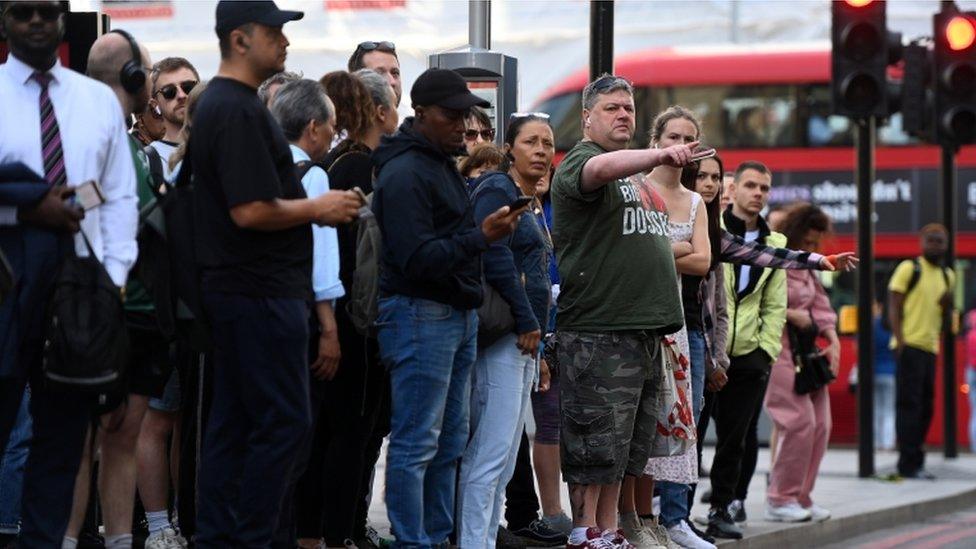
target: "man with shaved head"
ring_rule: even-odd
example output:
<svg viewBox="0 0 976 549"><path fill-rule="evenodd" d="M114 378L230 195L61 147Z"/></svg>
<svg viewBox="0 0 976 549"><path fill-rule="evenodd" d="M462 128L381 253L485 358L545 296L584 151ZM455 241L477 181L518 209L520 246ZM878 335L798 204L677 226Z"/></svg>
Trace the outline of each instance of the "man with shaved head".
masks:
<svg viewBox="0 0 976 549"><path fill-rule="evenodd" d="M137 255L136 230L138 218L135 175L132 153L119 98L110 87L61 66L57 51L64 38L64 2L0 2L0 24L11 54L0 71L0 164L20 162L44 178L51 190L41 204L29 209L0 208L0 225L44 227L57 237L57 246L72 246L79 255L88 256L89 249L81 235L67 236L81 228L94 253L121 292ZM96 403L91 395L69 390L54 392L43 383L31 383L31 410L34 431L23 486L21 547L55 547L61 545L70 513L73 489L87 427ZM6 333L0 351L0 451L6 443L11 425L11 409L19 406L28 374L39 374L44 305L14 310L14 306L38 279L18 281L19 294L0 305L0 326ZM71 188L93 180L101 186L104 202L82 213L71 200ZM145 105L135 95L127 101L126 113ZM57 264L38 274L35 278L51 277L58 271Z"/></svg>
<svg viewBox="0 0 976 549"><path fill-rule="evenodd" d="M96 440L100 447L99 494L105 527L105 548L130 548L132 544L132 511L136 486L136 444L142 420L150 397L160 397L172 368L169 358L169 341L159 329L152 300L134 272L127 281L125 307L130 351L126 366L126 386L102 408L110 410L103 415L98 425L103 426ZM149 101L148 69L151 65L148 51L142 47L125 30L114 30L97 38L90 49L87 68L89 76L107 85L112 90L126 118L144 111ZM62 547L75 547L87 506L92 452L85 451L75 487L73 509ZM139 208L144 207L154 196L148 161L140 143L130 136L127 140L136 175L136 190Z"/></svg>

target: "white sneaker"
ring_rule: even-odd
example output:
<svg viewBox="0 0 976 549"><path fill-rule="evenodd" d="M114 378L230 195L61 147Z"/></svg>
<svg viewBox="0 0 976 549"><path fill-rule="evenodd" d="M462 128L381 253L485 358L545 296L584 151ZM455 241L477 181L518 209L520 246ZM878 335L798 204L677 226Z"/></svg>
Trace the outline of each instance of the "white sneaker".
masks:
<svg viewBox="0 0 976 549"><path fill-rule="evenodd" d="M148 549L185 549L187 546L187 541L172 528L167 527L149 536L146 540L144 548Z"/></svg>
<svg viewBox="0 0 976 549"><path fill-rule="evenodd" d="M683 548L690 549L716 549L716 546L698 537L691 529L685 521L678 522L678 524L667 529L668 534L672 542Z"/></svg>
<svg viewBox="0 0 976 549"><path fill-rule="evenodd" d="M767 502L765 512L765 518L770 521L777 522L803 522L811 519L811 512L803 508L797 503L793 502L782 506L775 506Z"/></svg>
<svg viewBox="0 0 976 549"><path fill-rule="evenodd" d="M810 512L812 521L817 522L821 522L827 520L832 516L830 511L816 504L812 504L811 506L804 509Z"/></svg>

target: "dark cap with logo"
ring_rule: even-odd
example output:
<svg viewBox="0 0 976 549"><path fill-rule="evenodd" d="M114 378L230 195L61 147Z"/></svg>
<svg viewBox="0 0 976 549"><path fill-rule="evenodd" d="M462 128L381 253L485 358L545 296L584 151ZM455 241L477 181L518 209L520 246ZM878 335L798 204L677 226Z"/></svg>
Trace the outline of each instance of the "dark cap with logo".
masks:
<svg viewBox="0 0 976 549"><path fill-rule="evenodd" d="M411 90L410 95L413 106L430 106L435 105L446 109L462 111L467 110L474 106L490 108L489 102L471 93L465 81L461 75L452 70L436 68L432 68L427 70L418 77Z"/></svg>
<svg viewBox="0 0 976 549"><path fill-rule="evenodd" d="M229 32L248 23L257 23L272 27L279 27L290 21L301 20L304 16L304 12L280 10L272 0L254 1L221 0L216 6L216 21L215 30L218 36Z"/></svg>

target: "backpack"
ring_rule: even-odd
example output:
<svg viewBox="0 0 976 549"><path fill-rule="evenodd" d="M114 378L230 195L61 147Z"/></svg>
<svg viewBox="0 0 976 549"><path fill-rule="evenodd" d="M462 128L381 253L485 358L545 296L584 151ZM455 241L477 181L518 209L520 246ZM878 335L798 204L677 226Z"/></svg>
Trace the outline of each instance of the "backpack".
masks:
<svg viewBox="0 0 976 549"><path fill-rule="evenodd" d="M904 295L906 299L918 284L921 276L921 264L917 257L912 259L913 270ZM891 331L890 314L890 307L886 292L886 298L882 300L882 316L881 314L882 326L887 330ZM947 288L951 287L949 277L949 268L942 265L941 269L944 281ZM889 282L894 273L894 270L888 277ZM885 288L888 288L886 283Z"/></svg>
<svg viewBox="0 0 976 549"><path fill-rule="evenodd" d="M347 308L348 315L353 325L361 335L375 337L376 333L376 320L378 316L379 285L381 272L380 259L382 252L382 237L377 220L371 209L373 193L366 196L367 202L360 210L357 223L356 262Z"/></svg>
<svg viewBox="0 0 976 549"><path fill-rule="evenodd" d="M168 245L165 216L161 205L166 200L169 188L163 175L162 160L157 150L149 145L143 149L149 161L153 198L140 209L136 237L139 253L133 272L146 288L153 301L158 328L167 338L174 338L176 331L176 316L173 293L172 274Z"/></svg>
<svg viewBox="0 0 976 549"><path fill-rule="evenodd" d="M115 393L124 379L128 352L128 337L122 298L118 289L97 257L83 230L82 235L89 252L88 257L78 257L72 242L67 255L61 263L55 280L53 294L48 306L42 361L43 378L54 387L95 394Z"/></svg>

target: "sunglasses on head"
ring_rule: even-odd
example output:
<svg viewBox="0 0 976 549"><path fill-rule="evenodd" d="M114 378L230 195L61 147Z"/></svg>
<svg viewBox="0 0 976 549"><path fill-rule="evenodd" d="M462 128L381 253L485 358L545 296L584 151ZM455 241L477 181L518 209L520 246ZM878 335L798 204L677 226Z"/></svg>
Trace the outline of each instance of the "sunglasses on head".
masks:
<svg viewBox="0 0 976 549"><path fill-rule="evenodd" d="M160 88L156 93L160 95L167 100L173 100L177 95L177 84L168 84ZM179 82L179 87L187 96L194 88L198 82L193 80Z"/></svg>
<svg viewBox="0 0 976 549"><path fill-rule="evenodd" d="M551 116L547 113L541 112L515 112L510 115L510 119L529 118L535 118L545 120L549 120Z"/></svg>
<svg viewBox="0 0 976 549"><path fill-rule="evenodd" d="M465 131L464 136L465 140L472 141L476 140L479 134L483 140L488 141L493 141L495 137L496 133L495 129L486 129L480 130L470 129Z"/></svg>
<svg viewBox="0 0 976 549"><path fill-rule="evenodd" d="M614 86L621 82L631 86L631 83L624 78L613 75L605 75L593 82L592 86L595 91L601 92Z"/></svg>
<svg viewBox="0 0 976 549"><path fill-rule="evenodd" d="M57 20L62 14L62 10L60 5L50 4L37 5L21 4L14 4L8 8L4 13L10 15L16 22L29 22L33 17L35 13L39 15L42 20L49 22Z"/></svg>
<svg viewBox="0 0 976 549"><path fill-rule="evenodd" d="M367 52L377 50L395 52L396 48L394 43L389 41L382 41L378 42L372 41L366 41L358 44L357 49Z"/></svg>

